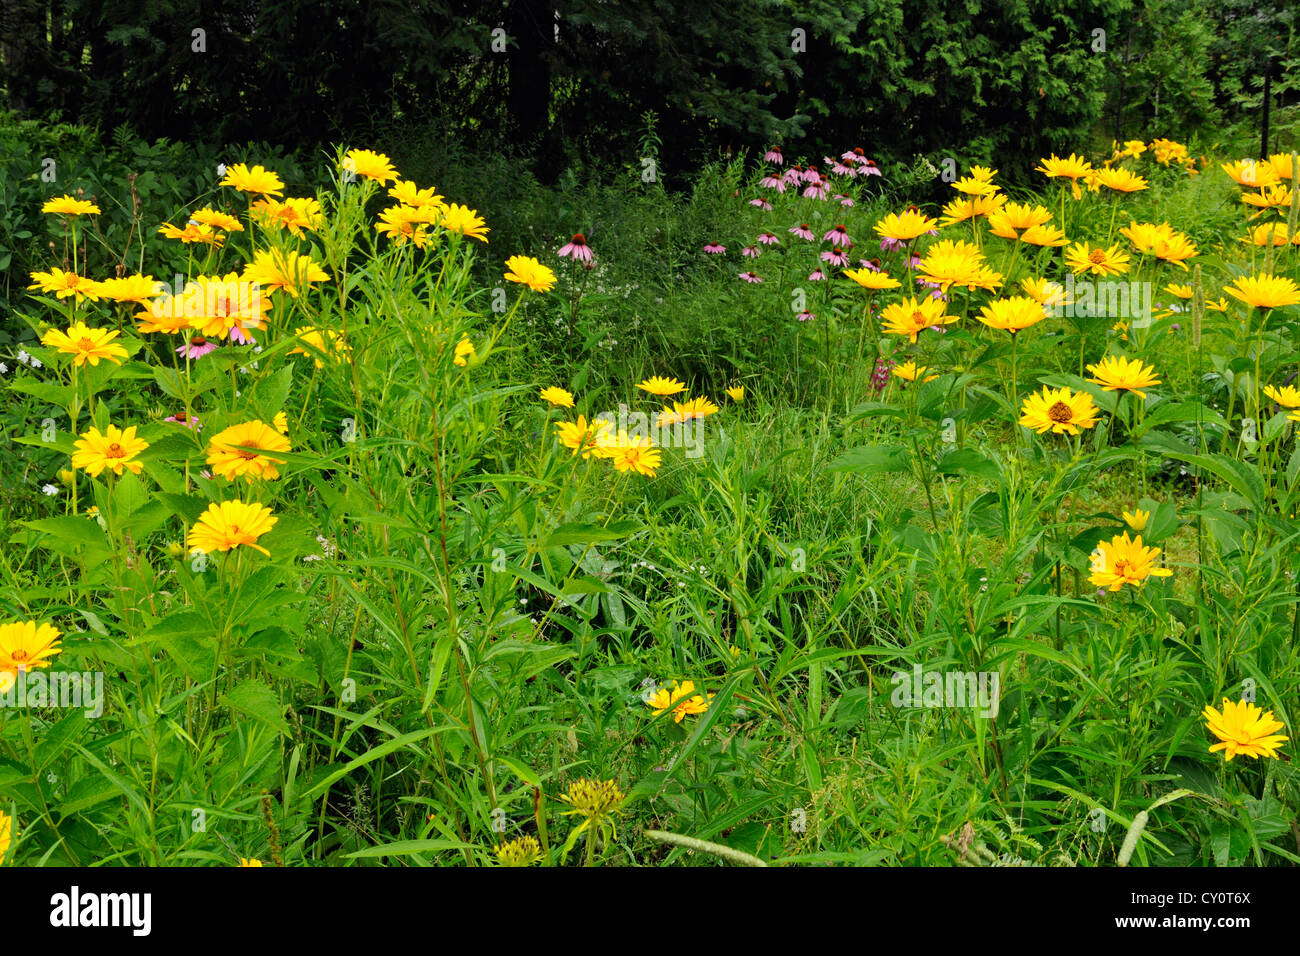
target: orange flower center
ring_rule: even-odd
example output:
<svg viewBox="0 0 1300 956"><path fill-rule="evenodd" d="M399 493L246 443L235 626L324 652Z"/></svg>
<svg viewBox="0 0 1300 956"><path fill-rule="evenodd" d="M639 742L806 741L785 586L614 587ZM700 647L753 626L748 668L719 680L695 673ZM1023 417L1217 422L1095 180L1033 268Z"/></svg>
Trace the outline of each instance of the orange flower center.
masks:
<svg viewBox="0 0 1300 956"><path fill-rule="evenodd" d="M927 319L924 313L918 309L919 310L914 311L911 316L913 323L922 326L927 324Z"/></svg>
<svg viewBox="0 0 1300 956"><path fill-rule="evenodd" d="M95 342L87 337L82 337L76 344L77 348L82 351L91 351L95 349Z"/></svg>
<svg viewBox="0 0 1300 956"><path fill-rule="evenodd" d="M1051 406L1048 411L1048 418L1053 421L1059 423L1065 423L1071 421L1073 414L1072 408L1064 402L1058 401Z"/></svg>
<svg viewBox="0 0 1300 956"><path fill-rule="evenodd" d="M1089 255L1089 261L1095 264L1103 264L1106 260L1106 255L1103 249L1094 249Z"/></svg>
<svg viewBox="0 0 1300 956"><path fill-rule="evenodd" d="M105 451L105 457L120 458L125 457L126 452L119 443L115 442L109 445Z"/></svg>
<svg viewBox="0 0 1300 956"><path fill-rule="evenodd" d="M1122 577L1134 576L1133 571L1134 565L1127 559L1121 558L1115 561L1114 573Z"/></svg>
<svg viewBox="0 0 1300 956"><path fill-rule="evenodd" d="M256 452L244 450L240 450L236 452L237 456L245 460L251 460L257 457L258 453Z"/></svg>
<svg viewBox="0 0 1300 956"><path fill-rule="evenodd" d="M20 648L20 649L13 651L10 656L12 660L17 662L21 661L25 661L29 659L30 655L28 651Z"/></svg>

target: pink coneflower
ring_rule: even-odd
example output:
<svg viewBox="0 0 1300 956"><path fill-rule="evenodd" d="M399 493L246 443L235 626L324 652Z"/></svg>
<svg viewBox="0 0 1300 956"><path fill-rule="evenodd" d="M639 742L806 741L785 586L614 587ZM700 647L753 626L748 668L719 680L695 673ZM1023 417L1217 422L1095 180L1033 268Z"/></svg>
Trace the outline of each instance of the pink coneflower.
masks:
<svg viewBox="0 0 1300 956"><path fill-rule="evenodd" d="M770 175L761 179L759 184L763 187L776 189L780 193L785 192L786 184L782 178Z"/></svg>
<svg viewBox="0 0 1300 956"><path fill-rule="evenodd" d="M583 234L578 233L573 235L570 241L559 249L557 255L561 257L570 257L576 261L587 262L593 260L593 254Z"/></svg>
<svg viewBox="0 0 1300 956"><path fill-rule="evenodd" d="M742 248L742 257L758 258L760 254L760 250L755 246L746 246Z"/></svg>
<svg viewBox="0 0 1300 956"><path fill-rule="evenodd" d="M174 415L163 419L164 421L173 422L185 425L195 431L201 430L202 426L196 416L188 416L183 412L179 412Z"/></svg>
<svg viewBox="0 0 1300 956"><path fill-rule="evenodd" d="M216 349L217 345L203 336L196 334L185 344L176 349L177 354L192 360L196 360L208 354Z"/></svg>
<svg viewBox="0 0 1300 956"><path fill-rule="evenodd" d="M791 228L787 231L796 237L811 241L815 241L815 237L807 223L801 223L800 225Z"/></svg>
<svg viewBox="0 0 1300 956"><path fill-rule="evenodd" d="M822 178L817 166L810 166L803 172L803 181L816 184L820 182Z"/></svg>
<svg viewBox="0 0 1300 956"><path fill-rule="evenodd" d="M797 314L796 319L801 322L805 322L813 320L816 318L815 314L806 310Z"/></svg>
<svg viewBox="0 0 1300 956"><path fill-rule="evenodd" d="M861 267L876 272L883 271L879 259L868 260L862 259L860 260Z"/></svg>
<svg viewBox="0 0 1300 956"><path fill-rule="evenodd" d="M902 250L904 245L901 241L891 238L883 238L880 243L881 250L889 252Z"/></svg>
<svg viewBox="0 0 1300 956"><path fill-rule="evenodd" d="M930 298L942 301L948 301L947 295L943 293L941 289L937 288L930 292Z"/></svg>
<svg viewBox="0 0 1300 956"><path fill-rule="evenodd" d="M853 199L846 195L842 194L834 194L833 198L837 199L844 208L852 208L855 204Z"/></svg>
<svg viewBox="0 0 1300 956"><path fill-rule="evenodd" d="M820 257L822 261L838 267L843 267L849 264L849 257L840 246L835 246L832 250L822 252Z"/></svg>
<svg viewBox="0 0 1300 956"><path fill-rule="evenodd" d="M782 180L787 184L797 186L803 180L803 170L801 166L797 165L793 165L786 170L782 175Z"/></svg>
<svg viewBox="0 0 1300 956"><path fill-rule="evenodd" d="M852 243L847 232L845 227L841 224L837 224L823 235L822 241L826 241L831 242L838 246L851 247Z"/></svg>
<svg viewBox="0 0 1300 956"><path fill-rule="evenodd" d="M764 232L756 239L759 243L767 245L775 245L779 244L779 238L770 232Z"/></svg>
<svg viewBox="0 0 1300 956"><path fill-rule="evenodd" d="M854 168L839 162L834 162L831 167L832 174L841 175L853 176L856 172Z"/></svg>
<svg viewBox="0 0 1300 956"><path fill-rule="evenodd" d="M252 336L247 330L236 324L229 331L229 336L232 342L239 345L256 344L256 340Z"/></svg>
<svg viewBox="0 0 1300 956"><path fill-rule="evenodd" d="M914 254L910 257L909 264L909 268L915 269L920 267L922 264L922 258Z"/></svg>
<svg viewBox="0 0 1300 956"><path fill-rule="evenodd" d="M855 148L841 154L841 159L846 162L851 163L856 163L866 156L861 148Z"/></svg>
<svg viewBox="0 0 1300 956"><path fill-rule="evenodd" d="M779 166L784 163L783 156L779 147L774 146L769 148L763 157L763 161L773 163Z"/></svg>
<svg viewBox="0 0 1300 956"><path fill-rule="evenodd" d="M753 272L741 272L738 277L747 282L755 284L762 283L764 280Z"/></svg>
<svg viewBox="0 0 1300 956"><path fill-rule="evenodd" d="M757 207L764 211L771 211L773 207L769 202L760 198L757 198L749 200L749 205Z"/></svg>
<svg viewBox="0 0 1300 956"><path fill-rule="evenodd" d="M813 270L808 277L809 281L822 281L827 278L820 268ZM824 257L827 254L823 254Z"/></svg>
<svg viewBox="0 0 1300 956"><path fill-rule="evenodd" d="M703 251L708 254L723 254L727 251L724 245L716 243L710 243L703 246Z"/></svg>
<svg viewBox="0 0 1300 956"><path fill-rule="evenodd" d="M868 159L862 159L859 164L856 171L859 176L881 176L882 174L880 170L874 162Z"/></svg>
<svg viewBox="0 0 1300 956"><path fill-rule="evenodd" d="M814 184L806 187L800 195L804 198L811 198L824 200L827 196L827 190L824 184Z"/></svg>

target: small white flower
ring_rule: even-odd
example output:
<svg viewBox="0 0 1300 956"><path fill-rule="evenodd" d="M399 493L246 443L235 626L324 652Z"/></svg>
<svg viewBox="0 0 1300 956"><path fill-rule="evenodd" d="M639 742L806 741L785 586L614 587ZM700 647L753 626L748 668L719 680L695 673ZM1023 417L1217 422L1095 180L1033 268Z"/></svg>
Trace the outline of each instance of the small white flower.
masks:
<svg viewBox="0 0 1300 956"><path fill-rule="evenodd" d="M48 496L55 496L59 494L59 488L53 484L47 483L41 489L42 493Z"/></svg>
<svg viewBox="0 0 1300 956"><path fill-rule="evenodd" d="M34 369L39 369L43 367L43 363L38 359L34 357L31 357L30 360L31 367Z"/></svg>
<svg viewBox="0 0 1300 956"><path fill-rule="evenodd" d="M8 367L4 363L0 363L0 375L6 374L8 371Z"/></svg>
<svg viewBox="0 0 1300 956"><path fill-rule="evenodd" d="M25 350L20 350L16 356L17 361L23 364L28 364L31 357L29 355Z"/></svg>
<svg viewBox="0 0 1300 956"><path fill-rule="evenodd" d="M217 167L217 175L220 177L224 177L227 172L227 166L223 163L219 163Z"/></svg>

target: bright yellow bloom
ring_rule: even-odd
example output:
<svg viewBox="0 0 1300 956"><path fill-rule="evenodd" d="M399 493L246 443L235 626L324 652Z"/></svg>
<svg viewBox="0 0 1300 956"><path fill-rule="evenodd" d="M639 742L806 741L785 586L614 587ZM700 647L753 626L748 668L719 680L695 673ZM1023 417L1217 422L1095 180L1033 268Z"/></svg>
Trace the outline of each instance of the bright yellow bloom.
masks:
<svg viewBox="0 0 1300 956"><path fill-rule="evenodd" d="M1221 742L1209 746L1209 752L1223 751L1227 762L1241 753L1256 759L1263 757L1277 758L1277 749L1290 738L1275 732L1284 728L1284 723L1275 719L1272 711L1264 711L1253 703L1243 700L1234 702L1224 697L1221 712L1207 705L1202 713L1208 730Z"/></svg>
<svg viewBox="0 0 1300 956"><path fill-rule="evenodd" d="M1061 159L1053 153L1050 158L1041 160L1041 164L1036 170L1051 178L1067 178L1071 180L1072 191L1075 199L1080 199L1082 194L1078 184L1078 179L1089 176L1093 171L1091 163L1073 153L1066 159Z"/></svg>
<svg viewBox="0 0 1300 956"><path fill-rule="evenodd" d="M1278 178L1271 165L1266 162L1249 159L1241 159L1229 164L1221 164L1221 168L1239 185L1252 188L1264 188L1277 182Z"/></svg>
<svg viewBox="0 0 1300 956"><path fill-rule="evenodd" d="M541 292L551 291L556 282L555 272L534 258L520 255L514 255L507 259L504 278L508 281L524 284L534 291Z"/></svg>
<svg viewBox="0 0 1300 956"><path fill-rule="evenodd" d="M72 456L71 463L74 468L82 469L92 476L96 476L106 469L112 470L115 475L120 476L125 468L138 476L142 469L142 463L133 459L149 447L148 443L136 436L137 426L130 426L123 430L110 423L102 434L94 427L83 433L75 443L76 452Z"/></svg>
<svg viewBox="0 0 1300 956"><path fill-rule="evenodd" d="M1130 256L1116 245L1106 248L1099 247L1093 248L1086 242L1079 242L1070 247L1065 254L1066 262L1076 274L1091 273L1102 276L1120 274L1128 271Z"/></svg>
<svg viewBox="0 0 1300 956"><path fill-rule="evenodd" d="M1157 162L1167 166L1176 163L1186 163L1188 159L1188 152L1186 146L1166 138L1159 138L1152 141L1150 145Z"/></svg>
<svg viewBox="0 0 1300 956"><path fill-rule="evenodd" d="M683 402L674 402L672 411L662 411L658 417L657 422L660 426L676 424L694 419L700 419L718 412L720 408L705 396L698 396Z"/></svg>
<svg viewBox="0 0 1300 956"><path fill-rule="evenodd" d="M686 384L673 378L658 376L653 376L636 385L637 388L658 396L670 396L678 393L686 389Z"/></svg>
<svg viewBox="0 0 1300 956"><path fill-rule="evenodd" d="M108 360L120 365L129 354L123 346L113 341L121 335L117 330L93 329L79 321L68 328L66 332L56 329L48 330L41 339L43 345L56 348L60 353L72 355L73 364L79 367L89 363L92 367L97 366L100 360Z"/></svg>
<svg viewBox="0 0 1300 956"><path fill-rule="evenodd" d="M271 198L257 200L250 205L250 214L255 221L267 228L288 229L294 237L302 238L305 230L318 230L323 219L323 213L319 202L315 198L301 197L289 197L282 201Z"/></svg>
<svg viewBox="0 0 1300 956"><path fill-rule="evenodd" d="M1165 287L1165 291L1181 299L1187 300L1192 298L1194 294L1192 287L1187 284L1170 284Z"/></svg>
<svg viewBox="0 0 1300 956"><path fill-rule="evenodd" d="M1054 281L1041 278L1029 277L1021 280L1020 286L1027 296L1046 307L1055 307L1069 304L1070 298L1062 285Z"/></svg>
<svg viewBox="0 0 1300 956"><path fill-rule="evenodd" d="M490 231L483 219L478 216L476 212L462 205L453 203L447 207L438 223L443 228L487 243L486 233Z"/></svg>
<svg viewBox="0 0 1300 956"><path fill-rule="evenodd" d="M1119 157L1130 156L1134 158L1139 158L1147 149L1145 142L1141 140L1130 140L1124 142L1124 149L1118 153Z"/></svg>
<svg viewBox="0 0 1300 956"><path fill-rule="evenodd" d="M1263 209L1289 207L1291 203L1291 191L1288 185L1279 184L1266 189L1262 189L1257 193L1244 193L1241 198L1243 203Z"/></svg>
<svg viewBox="0 0 1300 956"><path fill-rule="evenodd" d="M980 165L973 165L969 171L969 175L975 179L986 182L991 182L992 178L999 172Z"/></svg>
<svg viewBox="0 0 1300 956"><path fill-rule="evenodd" d="M137 274L120 278L112 278L101 281L99 291L102 298L121 303L132 303L146 307L151 300L163 294L160 286L166 285L157 281L151 276Z"/></svg>
<svg viewBox="0 0 1300 956"><path fill-rule="evenodd" d="M277 465L286 463L284 459L271 457L267 452L289 452L290 442L281 432L259 420L229 426L212 437L208 445L206 460L214 473L231 481L241 477L250 482L256 478L272 480L279 478Z"/></svg>
<svg viewBox="0 0 1300 956"><path fill-rule="evenodd" d="M284 411L280 411L275 414L272 423L274 428L282 434L287 434L288 428L288 422L287 417Z"/></svg>
<svg viewBox="0 0 1300 956"><path fill-rule="evenodd" d="M996 299L981 308L981 313L977 318L987 326L1014 334L1037 323L1047 316L1043 304L1028 296L1015 296L1008 298Z"/></svg>
<svg viewBox="0 0 1300 956"><path fill-rule="evenodd" d="M1115 167L1096 170L1094 175L1097 182L1102 186L1116 192L1130 193L1148 189L1150 184L1142 177L1123 167Z"/></svg>
<svg viewBox="0 0 1300 956"><path fill-rule="evenodd" d="M100 208L91 201L78 199L70 195L48 199L41 208L42 213L49 213L72 217L89 214L101 214Z"/></svg>
<svg viewBox="0 0 1300 956"><path fill-rule="evenodd" d="M745 394L745 387L742 385L725 388L725 392L733 401L738 402L743 401Z"/></svg>
<svg viewBox="0 0 1300 956"><path fill-rule="evenodd" d="M223 245L224 234L215 230L210 226L192 222L181 228L165 222L159 227L158 232L166 238L178 240L185 244L200 243L209 245L219 248Z"/></svg>
<svg viewBox="0 0 1300 956"><path fill-rule="evenodd" d="M964 286L970 289L980 288L993 290L1000 284L1003 277L988 267L981 252L975 245L964 240L952 240L944 239L933 244L926 251L918 271L918 277L925 281L936 283L945 293L953 286Z"/></svg>
<svg viewBox="0 0 1300 956"><path fill-rule="evenodd" d="M278 521L269 508L257 503L247 503L237 500L211 504L189 531L187 545L191 552L226 552L241 546L247 546L269 556L269 551L257 544L258 539L270 531Z"/></svg>
<svg viewBox="0 0 1300 956"><path fill-rule="evenodd" d="M910 382L914 382L926 372L930 371L929 367L918 367L912 359L896 366L892 369L892 374L902 379ZM927 382L938 378L938 374L926 376L922 381Z"/></svg>
<svg viewBox="0 0 1300 956"><path fill-rule="evenodd" d="M7 673L12 677L18 673L50 666L49 658L61 653L62 648L58 647L61 632L50 624L30 620L10 622L0 625L0 673Z"/></svg>
<svg viewBox="0 0 1300 956"><path fill-rule="evenodd" d="M49 273L37 272L31 273L31 278L35 280L28 288L37 289L45 293L53 293L61 299L71 296L75 297L75 302L80 303L82 299L97 301L102 295L99 282L68 271L53 267Z"/></svg>
<svg viewBox="0 0 1300 956"><path fill-rule="evenodd" d="M1150 513L1139 508L1135 508L1132 513L1126 510L1122 512L1122 517L1125 522L1134 533L1139 533L1144 530L1150 517Z"/></svg>
<svg viewBox="0 0 1300 956"><path fill-rule="evenodd" d="M1293 279L1262 273L1255 276L1245 276L1238 278L1234 284L1225 287L1223 291L1255 308L1268 309L1300 303L1300 290Z"/></svg>
<svg viewBox="0 0 1300 956"><path fill-rule="evenodd" d="M1263 390L1264 394L1271 400L1277 404L1288 409L1300 408L1300 390L1296 386L1286 385L1279 388L1271 385L1266 385Z"/></svg>
<svg viewBox="0 0 1300 956"><path fill-rule="evenodd" d="M461 338L457 343L454 350L453 362L455 366L463 367L467 366L468 362L476 358L477 353L475 348L467 333L463 333Z"/></svg>
<svg viewBox="0 0 1300 956"><path fill-rule="evenodd" d="M670 709L673 711L674 722L679 723L687 716L706 713L714 694L709 694L707 699L696 692L692 681L686 681L679 684L674 680L672 687L658 687L647 703L653 710L655 717Z"/></svg>
<svg viewBox="0 0 1300 956"><path fill-rule="evenodd" d="M949 226L983 216L989 216L1001 209L1007 202L1006 196L997 191L984 195L962 196L951 201L943 206L943 216L940 221L943 226Z"/></svg>
<svg viewBox="0 0 1300 956"><path fill-rule="evenodd" d="M1040 226L1052 219L1052 213L1043 206L1009 202L1003 208L989 217L990 230L993 235L1014 240L1020 239L1023 232L1034 227Z"/></svg>
<svg viewBox="0 0 1300 956"><path fill-rule="evenodd" d="M887 306L881 311L882 331L893 334L906 335L911 343L915 343L920 332L930 327L951 324L959 320L958 316L946 314L946 303L932 297L926 296L919 300L913 297Z"/></svg>
<svg viewBox="0 0 1300 956"><path fill-rule="evenodd" d="M1157 377L1154 368L1137 359L1129 359L1117 356L1107 356L1099 363L1085 366L1095 377L1087 380L1103 387L1104 391L1132 391L1138 398L1145 399L1146 395L1140 390L1162 383Z"/></svg>
<svg viewBox="0 0 1300 956"><path fill-rule="evenodd" d="M543 388L540 393L540 398L553 406L559 407L570 408L574 407L573 394L562 388L552 386L552 387Z"/></svg>
<svg viewBox="0 0 1300 956"><path fill-rule="evenodd" d="M914 209L910 209L901 214L890 213L883 219L877 222L873 228L880 236L902 242L906 242L937 228L938 222Z"/></svg>
<svg viewBox="0 0 1300 956"><path fill-rule="evenodd" d="M189 218L193 222L229 232L243 231L244 227L237 218L225 213L206 207L192 213Z"/></svg>
<svg viewBox="0 0 1300 956"><path fill-rule="evenodd" d="M525 835L514 840L503 843L496 848L495 852L501 865L508 867L526 867L540 859L541 849L537 839L531 835Z"/></svg>
<svg viewBox="0 0 1300 956"><path fill-rule="evenodd" d="M1140 533L1131 539L1125 531L1122 535L1114 536L1110 542L1101 541L1094 552L1091 563L1089 583L1116 593L1126 584L1136 587L1142 587L1148 577L1165 577L1173 575L1171 570L1155 566L1154 562L1160 554L1160 548L1144 547Z"/></svg>
<svg viewBox="0 0 1300 956"><path fill-rule="evenodd" d="M1270 155L1267 161L1268 166L1279 181L1284 182L1289 182L1293 175L1291 154L1287 152Z"/></svg>
<svg viewBox="0 0 1300 956"><path fill-rule="evenodd" d="M971 176L962 178L951 184L953 188L959 192L969 196L986 196L995 193L999 187L988 180Z"/></svg>
<svg viewBox="0 0 1300 956"><path fill-rule="evenodd" d="M219 185L232 187L240 191L270 196L278 196L282 194L284 184L277 174L267 170L262 165L255 165L251 169L244 163L238 163L227 168L227 172Z"/></svg>
<svg viewBox="0 0 1300 956"><path fill-rule="evenodd" d="M241 857L238 867L263 867L264 865L260 859L252 858L254 859L244 858Z"/></svg>
<svg viewBox="0 0 1300 956"><path fill-rule="evenodd" d="M255 252L253 262L246 264L240 279L256 283L268 291L281 289L294 298L312 282L329 281L329 276L309 256L290 251L265 249Z"/></svg>
<svg viewBox="0 0 1300 956"><path fill-rule="evenodd" d="M1051 224L1045 224L1028 228L1021 234L1020 241L1042 247L1058 247L1066 245L1069 241L1060 228Z"/></svg>
<svg viewBox="0 0 1300 956"><path fill-rule="evenodd" d="M583 415L579 415L576 422L554 422L558 435L558 439L562 445L573 450L574 455L580 454L584 459L592 456L603 457L601 446L607 431L613 427L609 421L602 419L596 419L589 424Z"/></svg>
<svg viewBox="0 0 1300 956"><path fill-rule="evenodd" d="M658 448L653 448L648 437L632 438L624 431L620 431L617 436L610 438L607 433L600 437L600 457L608 458L618 472L633 471L651 477L661 465L661 453Z"/></svg>
<svg viewBox="0 0 1300 956"><path fill-rule="evenodd" d="M373 228L388 236L397 245L409 240L423 250L429 242L427 229L440 215L439 211L431 207L415 207L400 205L384 209L379 216L380 221Z"/></svg>
<svg viewBox="0 0 1300 956"><path fill-rule="evenodd" d="M301 354L313 356L317 370L325 366L318 352L333 358L337 361L343 361L350 349L342 334L333 330L319 330L313 327L299 327L294 330L295 338L313 347L314 353L300 347L293 348L287 354ZM329 341L327 347L326 336Z"/></svg>
<svg viewBox="0 0 1300 956"><path fill-rule="evenodd" d="M1293 241L1300 240L1300 234L1293 238L1288 236L1286 224L1281 222L1275 222L1254 227L1241 241L1246 244L1252 244L1258 246L1272 245L1276 247L1284 246Z"/></svg>
<svg viewBox="0 0 1300 956"><path fill-rule="evenodd" d="M845 270L844 275L865 289L874 290L880 290L899 287L902 283L883 272L878 272L864 267L856 270Z"/></svg>
<svg viewBox="0 0 1300 956"><path fill-rule="evenodd" d="M443 197L437 194L434 187L420 189L414 182L398 180L388 191L388 195L403 205L419 209L430 209L440 213L447 205Z"/></svg>
<svg viewBox="0 0 1300 956"><path fill-rule="evenodd" d="M582 815L585 819L574 832L580 832L590 829L602 829L607 825L612 825L612 816L619 812L626 797L614 780L599 781L583 777L570 785L565 793L559 795L559 800L570 805L573 809L564 811L563 815Z"/></svg>
<svg viewBox="0 0 1300 956"><path fill-rule="evenodd" d="M187 283L181 296L173 298L165 305L173 310L181 311L190 319L190 326L209 338L227 338L235 328L241 333L261 327L265 318L264 313L271 308L271 300L249 281L241 278L234 271L222 276L199 276Z"/></svg>
<svg viewBox="0 0 1300 956"><path fill-rule="evenodd" d="M9 850L12 840L18 836L13 826L13 818L0 810L0 860L4 859ZM9 677L9 685L0 684L0 692L7 692L9 686L12 686L13 677Z"/></svg>
<svg viewBox="0 0 1300 956"><path fill-rule="evenodd" d="M391 180L397 180L399 176L386 155L369 150L350 149L341 163L341 168L354 174L364 176L384 185Z"/></svg>
<svg viewBox="0 0 1300 956"><path fill-rule="evenodd" d="M1098 409L1090 396L1085 392L1073 392L1067 387L1055 389L1045 385L1040 391L1023 400L1019 423L1041 434L1048 431L1078 435L1081 429L1094 427L1097 423Z"/></svg>

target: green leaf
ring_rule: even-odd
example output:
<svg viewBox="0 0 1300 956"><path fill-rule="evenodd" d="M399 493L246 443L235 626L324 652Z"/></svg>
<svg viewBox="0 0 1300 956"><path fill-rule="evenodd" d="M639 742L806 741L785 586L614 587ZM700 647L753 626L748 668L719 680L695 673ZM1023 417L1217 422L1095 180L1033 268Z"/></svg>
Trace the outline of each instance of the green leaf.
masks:
<svg viewBox="0 0 1300 956"><path fill-rule="evenodd" d="M828 466L828 470L833 472L846 471L858 474L872 474L907 471L910 467L910 451L902 446L864 446L847 451Z"/></svg>
<svg viewBox="0 0 1300 956"><path fill-rule="evenodd" d="M631 520L612 522L605 527L582 523L567 523L560 526L553 531L541 542L540 547L549 548L579 544L583 545L620 539L628 536L640 529L639 523Z"/></svg>
<svg viewBox="0 0 1300 956"><path fill-rule="evenodd" d="M257 680L249 678L245 680L227 694L220 695L219 700L232 709L262 723L287 737L291 735L290 729L283 716L284 706L277 695L271 688Z"/></svg>

